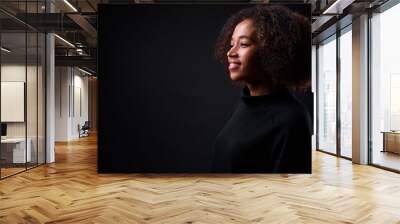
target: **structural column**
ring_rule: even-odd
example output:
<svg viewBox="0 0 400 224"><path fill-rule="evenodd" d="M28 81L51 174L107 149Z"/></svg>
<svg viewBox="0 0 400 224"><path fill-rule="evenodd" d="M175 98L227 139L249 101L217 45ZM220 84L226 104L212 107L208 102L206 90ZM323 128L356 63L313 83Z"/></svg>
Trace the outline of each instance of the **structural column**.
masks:
<svg viewBox="0 0 400 224"><path fill-rule="evenodd" d="M352 106L352 159L354 163L361 164L368 164L368 15L365 14L353 19L352 28L352 53L352 75L353 73L352 82L352 94L353 95Z"/></svg>
<svg viewBox="0 0 400 224"><path fill-rule="evenodd" d="M54 143L55 125L55 47L54 34L48 32L46 35L46 163L50 163L55 162L55 147ZM51 1L46 1L47 12L54 12L54 7L51 3Z"/></svg>

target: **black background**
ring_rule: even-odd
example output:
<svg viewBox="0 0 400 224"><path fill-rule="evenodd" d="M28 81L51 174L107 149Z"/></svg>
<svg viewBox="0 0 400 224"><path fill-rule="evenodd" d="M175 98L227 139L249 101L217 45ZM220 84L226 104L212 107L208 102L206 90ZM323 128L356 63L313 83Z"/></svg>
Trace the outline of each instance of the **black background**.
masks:
<svg viewBox="0 0 400 224"><path fill-rule="evenodd" d="M180 5L174 4L136 4L132 5L100 5L98 20L99 118L98 147L98 172L103 173L125 172L142 173L192 173L197 172L208 173L211 165L213 141L220 130L228 120L238 98L241 88L233 85L223 68L214 58L213 48L217 37L227 18L241 9L252 6L247 4L225 4L221 5L191 4ZM307 5L289 5L289 7L309 17L311 8ZM307 95L304 99L312 106L312 98Z"/></svg>

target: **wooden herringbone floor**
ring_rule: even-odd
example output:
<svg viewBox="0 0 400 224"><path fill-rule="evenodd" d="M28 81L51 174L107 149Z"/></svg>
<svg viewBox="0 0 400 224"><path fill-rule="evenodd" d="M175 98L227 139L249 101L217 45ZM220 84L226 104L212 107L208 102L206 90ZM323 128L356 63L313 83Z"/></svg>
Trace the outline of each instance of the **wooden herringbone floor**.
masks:
<svg viewBox="0 0 400 224"><path fill-rule="evenodd" d="M181 175L177 176L161 175L130 175L126 174L110 175L100 175L96 173L96 139L92 137L65 144L56 144L56 163L40 167L4 180L0 181L0 223L374 223L400 223L400 175L368 166L353 165L351 162L318 152L313 152L313 175L200 175Z"/></svg>

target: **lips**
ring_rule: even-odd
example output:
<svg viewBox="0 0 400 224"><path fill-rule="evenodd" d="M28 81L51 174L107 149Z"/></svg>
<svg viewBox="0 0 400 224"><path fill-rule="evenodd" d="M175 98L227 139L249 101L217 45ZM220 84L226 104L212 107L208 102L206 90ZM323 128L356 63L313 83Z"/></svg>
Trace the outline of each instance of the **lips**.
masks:
<svg viewBox="0 0 400 224"><path fill-rule="evenodd" d="M229 66L228 69L231 70L236 70L240 68L240 63L238 62L229 62Z"/></svg>

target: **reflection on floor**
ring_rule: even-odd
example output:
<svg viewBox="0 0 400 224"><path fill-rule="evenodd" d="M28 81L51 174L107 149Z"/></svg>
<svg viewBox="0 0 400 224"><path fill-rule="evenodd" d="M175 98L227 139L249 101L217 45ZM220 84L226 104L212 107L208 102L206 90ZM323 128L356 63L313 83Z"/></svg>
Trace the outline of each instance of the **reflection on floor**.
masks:
<svg viewBox="0 0 400 224"><path fill-rule="evenodd" d="M352 149L350 148L341 148L341 155L345 157L352 158Z"/></svg>
<svg viewBox="0 0 400 224"><path fill-rule="evenodd" d="M35 163L29 163L25 165L26 164L3 164L5 163L1 164L3 166L0 171L1 173L1 178L5 178L6 177L26 170L26 166L28 170L29 169L33 167L35 167L38 165Z"/></svg>
<svg viewBox="0 0 400 224"><path fill-rule="evenodd" d="M1 177L3 178L11 175L25 170L25 166L24 168L1 168Z"/></svg>
<svg viewBox="0 0 400 224"><path fill-rule="evenodd" d="M377 150L375 151L374 151L372 159L373 159L373 164L375 164L393 169L399 170L400 172L400 155L395 153L389 152L382 152Z"/></svg>

